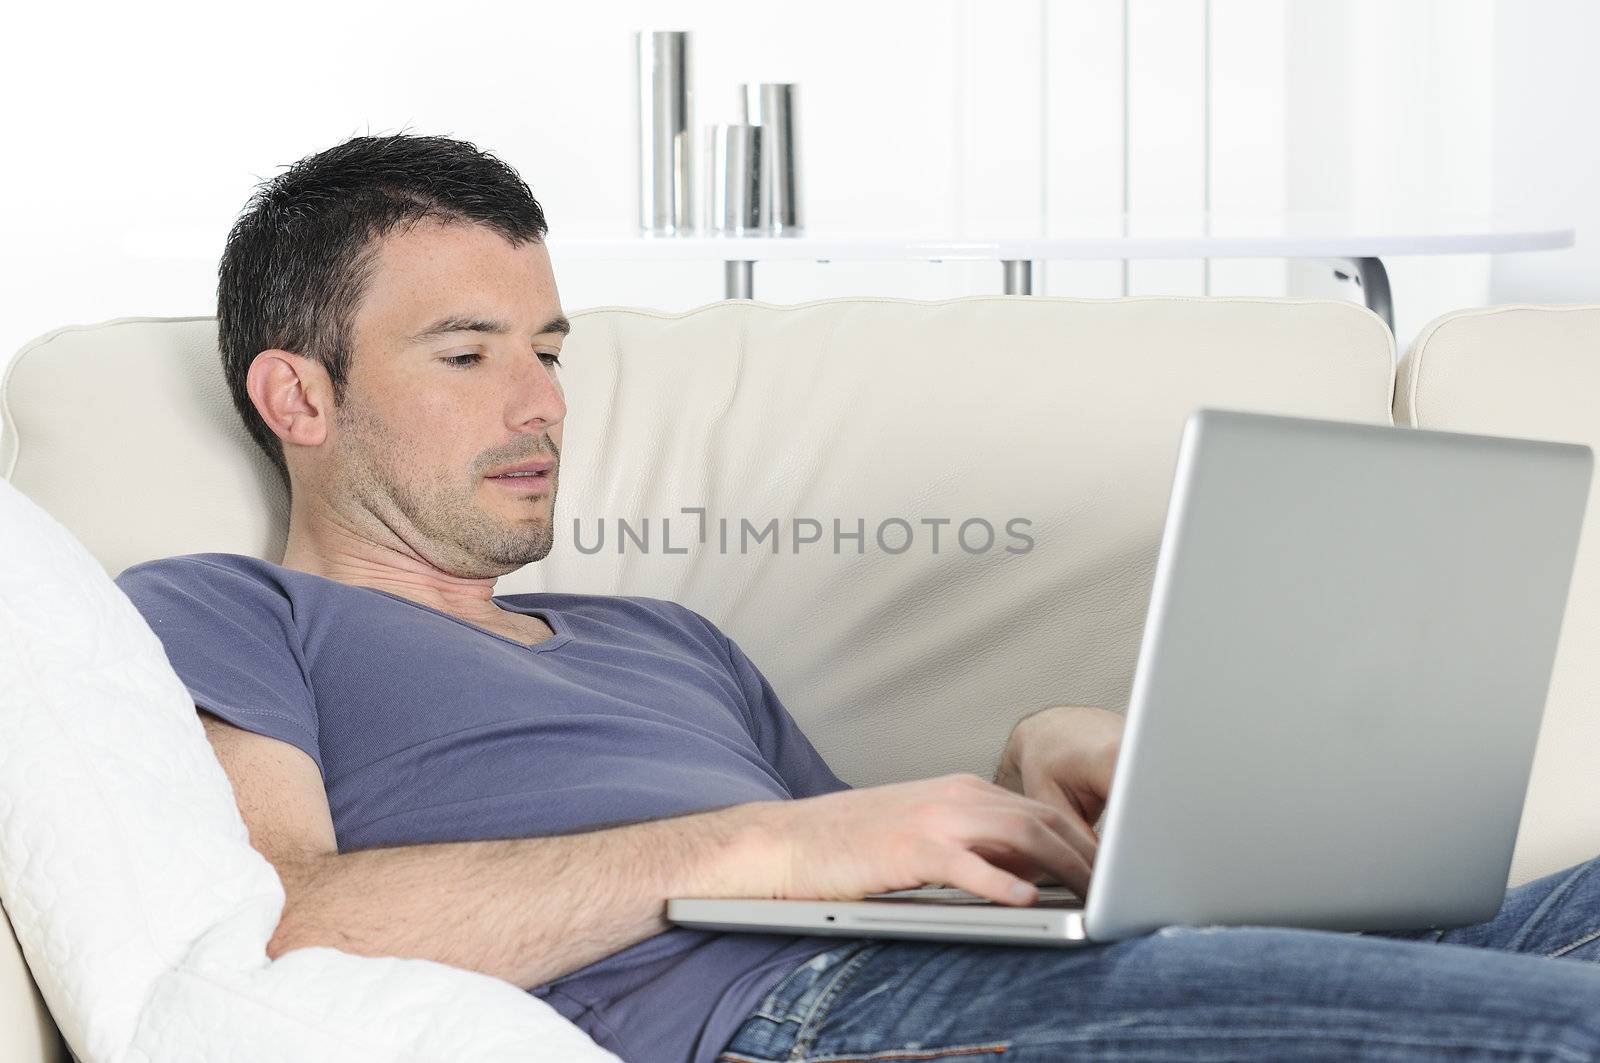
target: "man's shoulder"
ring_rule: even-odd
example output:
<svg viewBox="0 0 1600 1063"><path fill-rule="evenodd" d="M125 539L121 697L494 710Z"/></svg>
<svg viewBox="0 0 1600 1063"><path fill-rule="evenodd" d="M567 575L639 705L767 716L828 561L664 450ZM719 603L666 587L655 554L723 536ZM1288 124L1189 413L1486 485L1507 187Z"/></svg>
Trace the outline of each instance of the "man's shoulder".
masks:
<svg viewBox="0 0 1600 1063"><path fill-rule="evenodd" d="M215 578L217 574L241 576L258 576L275 567L260 559L244 555L221 552L201 552L165 557L142 562L126 567L116 578L117 582L137 580L144 577L159 576L188 580Z"/></svg>
<svg viewBox="0 0 1600 1063"><path fill-rule="evenodd" d="M242 603L254 602L285 603L294 597L293 572L282 567L252 556L219 552L203 552L165 557L135 564L123 570L113 581L139 607L198 599Z"/></svg>

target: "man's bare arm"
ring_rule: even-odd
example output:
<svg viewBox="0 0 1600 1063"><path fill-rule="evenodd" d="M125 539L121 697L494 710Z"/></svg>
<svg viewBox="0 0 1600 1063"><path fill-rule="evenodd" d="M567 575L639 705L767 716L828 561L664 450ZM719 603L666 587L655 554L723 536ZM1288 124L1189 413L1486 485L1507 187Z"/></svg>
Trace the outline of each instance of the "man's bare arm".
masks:
<svg viewBox="0 0 1600 1063"><path fill-rule="evenodd" d="M665 900L677 896L761 896L760 877L773 878L771 860L763 860L751 804L575 834L536 838L422 844L338 853L320 772L304 752L284 742L247 732L202 711L206 731L230 779L254 846L275 865L286 890L285 911L267 949L269 959L301 946L323 945L362 955L424 958L492 975L529 990L666 930Z"/></svg>
<svg viewBox="0 0 1600 1063"><path fill-rule="evenodd" d="M296 869L285 916L274 939L278 952L307 945L329 945L354 954L421 957L497 976L526 989L549 982L672 927L664 916L666 900L678 896L742 896L738 853L747 850L745 805L720 810L562 836L427 844L365 850L324 857Z"/></svg>

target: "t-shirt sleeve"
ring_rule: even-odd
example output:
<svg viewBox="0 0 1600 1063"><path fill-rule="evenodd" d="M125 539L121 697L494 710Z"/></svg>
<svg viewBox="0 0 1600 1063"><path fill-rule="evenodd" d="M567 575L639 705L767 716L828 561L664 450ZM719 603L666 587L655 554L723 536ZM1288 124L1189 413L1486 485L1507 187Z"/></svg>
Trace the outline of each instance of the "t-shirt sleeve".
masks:
<svg viewBox="0 0 1600 1063"><path fill-rule="evenodd" d="M288 600L279 588L253 575L199 558L171 558L132 566L115 579L163 644L167 658L198 706L243 729L287 742L306 752L322 771L315 701L305 673L300 639Z"/></svg>
<svg viewBox="0 0 1600 1063"><path fill-rule="evenodd" d="M768 681L732 639L718 630L718 636L727 648L734 673L747 702L753 727L753 736L762 755L777 772L796 799L852 788L835 775L782 704Z"/></svg>

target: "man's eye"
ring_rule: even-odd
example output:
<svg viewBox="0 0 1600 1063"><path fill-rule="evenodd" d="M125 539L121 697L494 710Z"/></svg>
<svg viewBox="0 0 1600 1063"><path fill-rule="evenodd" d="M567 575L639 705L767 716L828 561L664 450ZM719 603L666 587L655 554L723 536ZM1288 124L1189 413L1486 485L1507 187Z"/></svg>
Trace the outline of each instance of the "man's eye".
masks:
<svg viewBox="0 0 1600 1063"><path fill-rule="evenodd" d="M483 356L475 352L470 352L465 354L443 358L440 360L455 368L467 368L481 361ZM561 364L559 354L550 352L541 352L538 356L549 366L558 368Z"/></svg>

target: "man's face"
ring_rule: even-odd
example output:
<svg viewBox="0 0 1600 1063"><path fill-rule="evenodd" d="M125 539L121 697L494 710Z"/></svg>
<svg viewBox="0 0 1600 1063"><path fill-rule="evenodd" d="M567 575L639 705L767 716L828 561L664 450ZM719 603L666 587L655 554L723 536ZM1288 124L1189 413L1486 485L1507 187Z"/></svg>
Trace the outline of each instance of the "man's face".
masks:
<svg viewBox="0 0 1600 1063"><path fill-rule="evenodd" d="M352 329L351 365L345 401L334 413L322 481L328 502L358 519L376 519L432 566L462 578L491 578L544 558L551 548L558 466L538 478L490 479L490 474L530 460L559 460L564 399L554 362L565 337L552 326L563 317L548 252L539 242L515 246L485 226L429 220L383 239Z"/></svg>

